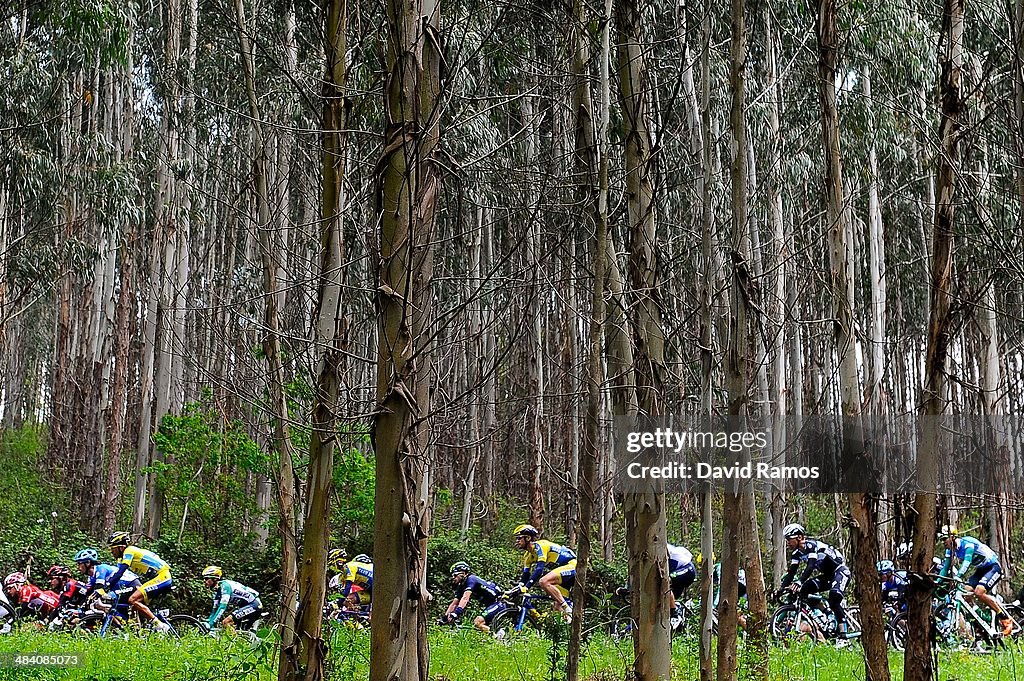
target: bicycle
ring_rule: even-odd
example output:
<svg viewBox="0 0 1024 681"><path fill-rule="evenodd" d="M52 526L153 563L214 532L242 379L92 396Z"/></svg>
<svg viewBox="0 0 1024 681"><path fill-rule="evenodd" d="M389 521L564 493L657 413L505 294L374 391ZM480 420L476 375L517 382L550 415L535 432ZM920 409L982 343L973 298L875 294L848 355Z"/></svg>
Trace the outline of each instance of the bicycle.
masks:
<svg viewBox="0 0 1024 681"><path fill-rule="evenodd" d="M841 640L838 624L833 613L826 600L819 594L810 594L803 598L797 593L784 590L775 594L773 601L787 600L776 609L771 618L770 630L773 638L783 642L791 640L822 642L829 640ZM861 633L859 606L844 607L847 627L845 638L850 639L858 638Z"/></svg>
<svg viewBox="0 0 1024 681"><path fill-rule="evenodd" d="M136 587L130 586L112 591L113 600L107 612L95 612L82 616L75 627L75 632L82 634L94 634L104 638L110 631L119 636L127 636L133 629L138 632L151 630L152 626L150 622L143 624L138 614L130 610L127 600L128 596L135 591ZM205 625L193 616L181 614L171 615L168 608L152 610L156 619L170 627L165 634L179 640L191 634L201 635L206 633Z"/></svg>
<svg viewBox="0 0 1024 681"><path fill-rule="evenodd" d="M501 600L506 603L506 610L496 615L489 626L495 638L502 639L521 633L528 623L538 631L544 631L546 622L553 621L551 616L559 614L552 610L553 599L546 595L539 595L523 594L518 588L502 594ZM567 605L572 608L572 602L566 598Z"/></svg>
<svg viewBox="0 0 1024 681"><path fill-rule="evenodd" d="M974 602L973 587L962 581L954 578L935 576L938 580L948 582L952 587L943 596L933 611L933 615L937 637L949 644L963 646L970 638L974 648L980 650L1001 645L1004 639L1001 626L991 609L981 603ZM1014 609L1003 608L1013 624L1012 638L1018 636L1022 631L1020 620L1013 615Z"/></svg>

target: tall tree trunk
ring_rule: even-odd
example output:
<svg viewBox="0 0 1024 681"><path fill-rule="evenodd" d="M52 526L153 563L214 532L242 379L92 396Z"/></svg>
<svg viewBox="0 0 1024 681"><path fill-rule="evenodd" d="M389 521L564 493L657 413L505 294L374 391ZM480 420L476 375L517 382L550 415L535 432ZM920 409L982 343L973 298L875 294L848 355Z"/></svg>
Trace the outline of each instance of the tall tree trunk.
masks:
<svg viewBox="0 0 1024 681"><path fill-rule="evenodd" d="M939 134L940 152L937 156L936 205L932 237L928 335L922 388L921 425L917 451L917 489L914 504L916 519L908 601L908 637L904 665L905 681L930 681L934 674L931 651L932 642L931 595L933 584L927 576L933 556L936 519L936 492L941 448L943 443L938 422L939 416L945 412L948 354L953 332L952 304L953 244L955 229L956 186L960 168L960 119L963 106L962 79L965 0L944 0L941 70L939 88L941 107Z"/></svg>
<svg viewBox="0 0 1024 681"><path fill-rule="evenodd" d="M582 634L585 624L589 574L592 557L592 529L594 510L599 491L597 473L600 446L603 373L602 345L605 317L604 293L608 254L608 161L604 142L608 129L610 86L610 24L611 0L605 0L601 37L602 45L600 68L600 98L597 105L597 126L589 78L591 55L589 36L583 29L589 23L591 16L582 0L574 0L569 43L573 50L572 62L576 176L580 178L576 193L588 210L595 231L590 253L594 274L585 376L586 408L578 476L578 525L576 529L578 565L576 582L572 595L574 610L566 666L566 681L578 681Z"/></svg>
<svg viewBox="0 0 1024 681"><path fill-rule="evenodd" d="M849 212L845 203L836 94L838 34L836 0L819 0L817 30L819 55L818 66L819 101L821 106L823 147L825 156L825 185L830 243L835 350L839 358L839 382L843 423L844 460L843 471L848 473L847 462L863 467L865 454L856 350L854 283L851 271L850 255L852 251ZM862 489L850 493L852 555L857 599L861 605L866 678L870 681L889 681L889 672L880 595L875 566L878 554L877 535L876 496Z"/></svg>
<svg viewBox="0 0 1024 681"><path fill-rule="evenodd" d="M424 681L428 678L426 556L429 521L430 460L428 419L430 407L431 353L427 327L432 306L431 291L433 240L440 176L435 156L440 132L438 107L441 82L440 8L435 0L389 1L387 5L388 39L386 57L384 148L377 169L377 192L380 227L377 297L378 328L377 408L373 418L373 438L376 457L375 532L374 540L376 616L372 620L370 681Z"/></svg>
<svg viewBox="0 0 1024 681"><path fill-rule="evenodd" d="M658 252L649 122L649 80L643 45L640 6L633 0L619 0L615 7L615 18L619 39L617 58L625 138L625 174L630 246L629 275L630 294L635 300L630 306L634 346L634 372L639 410L646 417L661 416L663 412L665 363L664 352L665 340L662 322L661 277L657 264ZM666 532L665 495L660 481L652 481L643 488L625 495L623 509L633 582L632 603L637 625L634 635L634 675L637 681L669 680L671 674L670 609Z"/></svg>

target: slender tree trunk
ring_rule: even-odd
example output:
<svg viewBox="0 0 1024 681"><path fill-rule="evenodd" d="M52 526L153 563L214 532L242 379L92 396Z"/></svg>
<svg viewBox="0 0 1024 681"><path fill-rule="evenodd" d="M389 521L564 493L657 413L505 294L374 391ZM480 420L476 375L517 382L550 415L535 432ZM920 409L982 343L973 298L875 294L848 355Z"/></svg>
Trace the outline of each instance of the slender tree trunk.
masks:
<svg viewBox="0 0 1024 681"><path fill-rule="evenodd" d="M384 147L376 175L380 228L377 296L378 328L377 408L373 418L373 437L376 459L375 535L374 540L376 614L372 621L370 681L424 681L428 678L426 548L429 529L430 454L428 420L430 408L431 350L426 331L432 306L431 291L433 240L441 175L435 158L440 131L438 106L441 83L440 7L435 0L389 1L387 5L388 39L386 57Z"/></svg>
<svg viewBox="0 0 1024 681"><path fill-rule="evenodd" d="M933 584L927 576L933 556L936 519L936 489L941 448L944 444L938 421L947 404L946 390L949 349L953 333L952 304L953 240L955 229L956 187L960 168L960 119L963 106L962 79L965 0L944 0L941 70L939 88L941 104L941 115L938 134L940 146L936 187L937 199L933 228L929 305L930 312L922 391L921 426L917 454L917 492L914 503L916 519L908 596L908 637L904 665L905 681L930 681L934 674L931 651L932 642L931 595Z"/></svg>
<svg viewBox="0 0 1024 681"><path fill-rule="evenodd" d="M821 107L823 144L825 156L825 181L832 275L835 350L839 358L839 381L843 421L844 461L841 470L848 473L848 464L862 466L866 462L854 330L854 283L851 271L851 230L849 212L845 203L836 94L838 34L836 0L819 0L817 28L819 55L818 67L819 97ZM878 554L877 537L876 497L873 490L862 489L849 494L851 517L852 563L854 570L857 600L861 605L866 678L870 681L888 681L889 673L880 594L875 566Z"/></svg>
<svg viewBox="0 0 1024 681"><path fill-rule="evenodd" d="M576 177L580 178L576 194L589 211L594 230L591 257L594 274L585 378L587 400L578 478L577 574L572 596L574 611L567 657L566 674L567 681L578 681L582 633L586 624L588 583L592 552L592 528L595 505L599 491L597 474L601 428L600 419L602 403L601 394L604 380L602 346L605 312L604 292L608 253L608 159L603 143L608 127L610 18L611 0L605 2L600 69L601 97L597 106L597 126L589 78L591 55L588 35L583 29L591 19L583 0L574 0L569 34L572 50Z"/></svg>

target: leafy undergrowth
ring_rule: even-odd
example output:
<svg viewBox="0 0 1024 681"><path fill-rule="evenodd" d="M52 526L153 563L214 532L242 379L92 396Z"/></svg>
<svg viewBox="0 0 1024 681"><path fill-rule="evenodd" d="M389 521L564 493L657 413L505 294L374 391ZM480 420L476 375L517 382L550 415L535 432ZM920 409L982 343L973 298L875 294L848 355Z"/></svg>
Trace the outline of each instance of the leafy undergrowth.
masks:
<svg viewBox="0 0 1024 681"><path fill-rule="evenodd" d="M130 640L100 639L25 632L0 638L0 681L44 680L97 681L271 681L276 678L276 659L238 640L232 641L197 638L176 643L156 636ZM550 642L536 635L525 635L515 642L502 643L467 629L452 631L430 631L431 681L556 681L563 678L564 656L552 653ZM771 651L771 681L806 680L830 681L865 679L859 646L839 651L829 646L800 645ZM964 652L940 654L940 681L1024 681L1024 651L1014 648L995 655L977 655ZM359 681L366 679L369 654L369 631L335 631L330 640L329 677L332 681ZM617 643L596 635L584 651L580 677L585 681L626 681L632 657L630 642ZM11 666L11 654L59 654L78 653L84 662L75 668L28 668ZM687 641L675 642L673 681L692 681L699 678L696 651ZM895 654L890 658L894 681L902 681L902 657Z"/></svg>

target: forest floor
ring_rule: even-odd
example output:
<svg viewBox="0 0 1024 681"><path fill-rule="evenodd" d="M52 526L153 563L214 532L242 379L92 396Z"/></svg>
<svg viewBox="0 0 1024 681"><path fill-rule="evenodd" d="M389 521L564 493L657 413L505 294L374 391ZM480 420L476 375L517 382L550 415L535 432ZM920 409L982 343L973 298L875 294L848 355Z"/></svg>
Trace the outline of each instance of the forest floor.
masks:
<svg viewBox="0 0 1024 681"><path fill-rule="evenodd" d="M274 658L264 650L251 648L247 643L200 638L177 642L155 637L131 640L77 638L66 635L23 633L0 637L0 681L44 680L103 681L272 681L275 677ZM468 630L431 632L431 681L556 681L563 678L564 658L552 657L550 642L534 636L506 645ZM859 646L838 650L831 647L806 645L773 650L771 680L812 679L819 681L864 679ZM996 655L977 655L964 652L939 655L941 681L1009 681L1024 677L1024 650L1012 649ZM331 680L358 681L367 678L369 632L343 632L332 637L329 676ZM631 645L598 638L588 647L581 666L581 678L590 681L622 681L631 658ZM83 663L75 668L12 667L13 654L81 654ZM698 678L696 652L680 641L674 647L674 680L692 681ZM902 680L902 657L895 654L890 658L894 681Z"/></svg>

